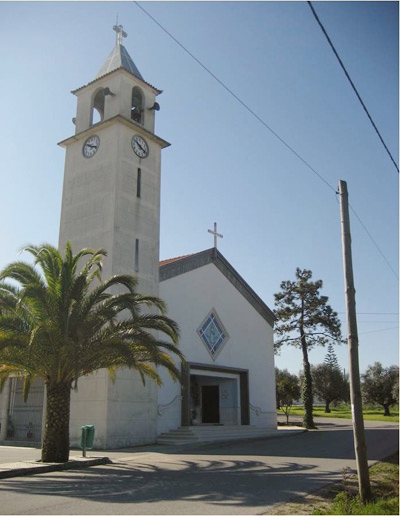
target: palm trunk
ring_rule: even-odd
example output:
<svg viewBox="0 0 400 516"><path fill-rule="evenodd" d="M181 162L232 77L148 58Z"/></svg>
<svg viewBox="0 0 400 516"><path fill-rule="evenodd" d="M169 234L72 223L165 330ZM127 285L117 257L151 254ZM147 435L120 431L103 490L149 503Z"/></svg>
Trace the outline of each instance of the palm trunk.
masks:
<svg viewBox="0 0 400 516"><path fill-rule="evenodd" d="M42 461L60 463L67 462L69 458L69 429L71 382L47 386L47 401L46 418L43 443L42 448Z"/></svg>

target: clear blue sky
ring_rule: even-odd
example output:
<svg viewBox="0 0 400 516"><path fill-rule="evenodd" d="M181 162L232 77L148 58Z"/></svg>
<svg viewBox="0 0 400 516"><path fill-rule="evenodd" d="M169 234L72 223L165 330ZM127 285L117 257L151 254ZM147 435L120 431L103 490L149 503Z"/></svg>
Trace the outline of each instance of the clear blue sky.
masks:
<svg viewBox="0 0 400 516"><path fill-rule="evenodd" d="M351 204L379 248L380 253L353 213L351 217L354 270L357 300L361 371L377 360L388 366L398 361L398 174L368 120L306 2L142 2L146 10L325 180L323 181L232 96L133 2L0 2L0 28L2 123L0 129L2 194L0 224L1 239L0 268L17 258L17 251L25 244L47 241L57 246L65 151L56 144L74 133L75 99L70 91L92 80L115 44L113 28L117 18L129 35L124 44L146 81L165 91L157 98L162 109L157 113L156 134L172 143L162 158L161 260L213 247L212 236L207 233L215 221L224 237L219 242L219 250L272 309L281 281L293 279L296 267L312 269L314 278L324 280L323 293L341 317L346 335L339 205L335 192L339 180L347 180ZM314 6L390 150L398 161L398 2L314 2ZM288 349L276 360L277 366L297 373L301 368L301 351ZM341 366L348 369L346 345L336 349ZM310 352L311 363L321 363L326 352L322 349Z"/></svg>

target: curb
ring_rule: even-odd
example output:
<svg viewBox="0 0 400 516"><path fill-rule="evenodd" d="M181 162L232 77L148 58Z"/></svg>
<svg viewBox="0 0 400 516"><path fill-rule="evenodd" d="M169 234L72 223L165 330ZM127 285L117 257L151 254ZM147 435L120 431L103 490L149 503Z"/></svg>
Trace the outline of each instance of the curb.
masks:
<svg viewBox="0 0 400 516"><path fill-rule="evenodd" d="M112 461L107 457L98 457L100 458L82 459L72 459L65 463L41 463L37 461L8 464L0 464L0 479L36 474L73 469L80 469L98 465L112 464Z"/></svg>

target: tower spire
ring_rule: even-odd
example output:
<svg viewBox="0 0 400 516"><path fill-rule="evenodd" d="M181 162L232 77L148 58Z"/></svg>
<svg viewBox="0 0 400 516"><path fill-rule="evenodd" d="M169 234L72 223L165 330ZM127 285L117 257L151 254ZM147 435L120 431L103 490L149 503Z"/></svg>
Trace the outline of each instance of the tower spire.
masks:
<svg viewBox="0 0 400 516"><path fill-rule="evenodd" d="M123 26L119 24L117 18L117 23L113 27L113 29L116 33L116 43L112 51L97 74L96 79L110 72L124 67L126 70L142 80L144 80L138 69L132 60L123 44L123 39L127 37L128 34L123 30Z"/></svg>
<svg viewBox="0 0 400 516"><path fill-rule="evenodd" d="M127 37L128 34L124 31L123 30L123 26L118 24L113 26L113 29L116 33L116 44L118 45L122 45L123 39L123 38Z"/></svg>

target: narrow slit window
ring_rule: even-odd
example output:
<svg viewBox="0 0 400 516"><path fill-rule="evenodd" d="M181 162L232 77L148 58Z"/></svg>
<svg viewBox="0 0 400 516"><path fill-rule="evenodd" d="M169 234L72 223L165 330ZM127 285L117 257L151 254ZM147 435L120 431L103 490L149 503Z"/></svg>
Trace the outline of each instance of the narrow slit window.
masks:
<svg viewBox="0 0 400 516"><path fill-rule="evenodd" d="M134 263L135 272L139 272L139 239L136 239L135 242L135 265Z"/></svg>
<svg viewBox="0 0 400 516"><path fill-rule="evenodd" d="M141 196L141 170L139 167L137 170L137 182L136 195L139 199Z"/></svg>

